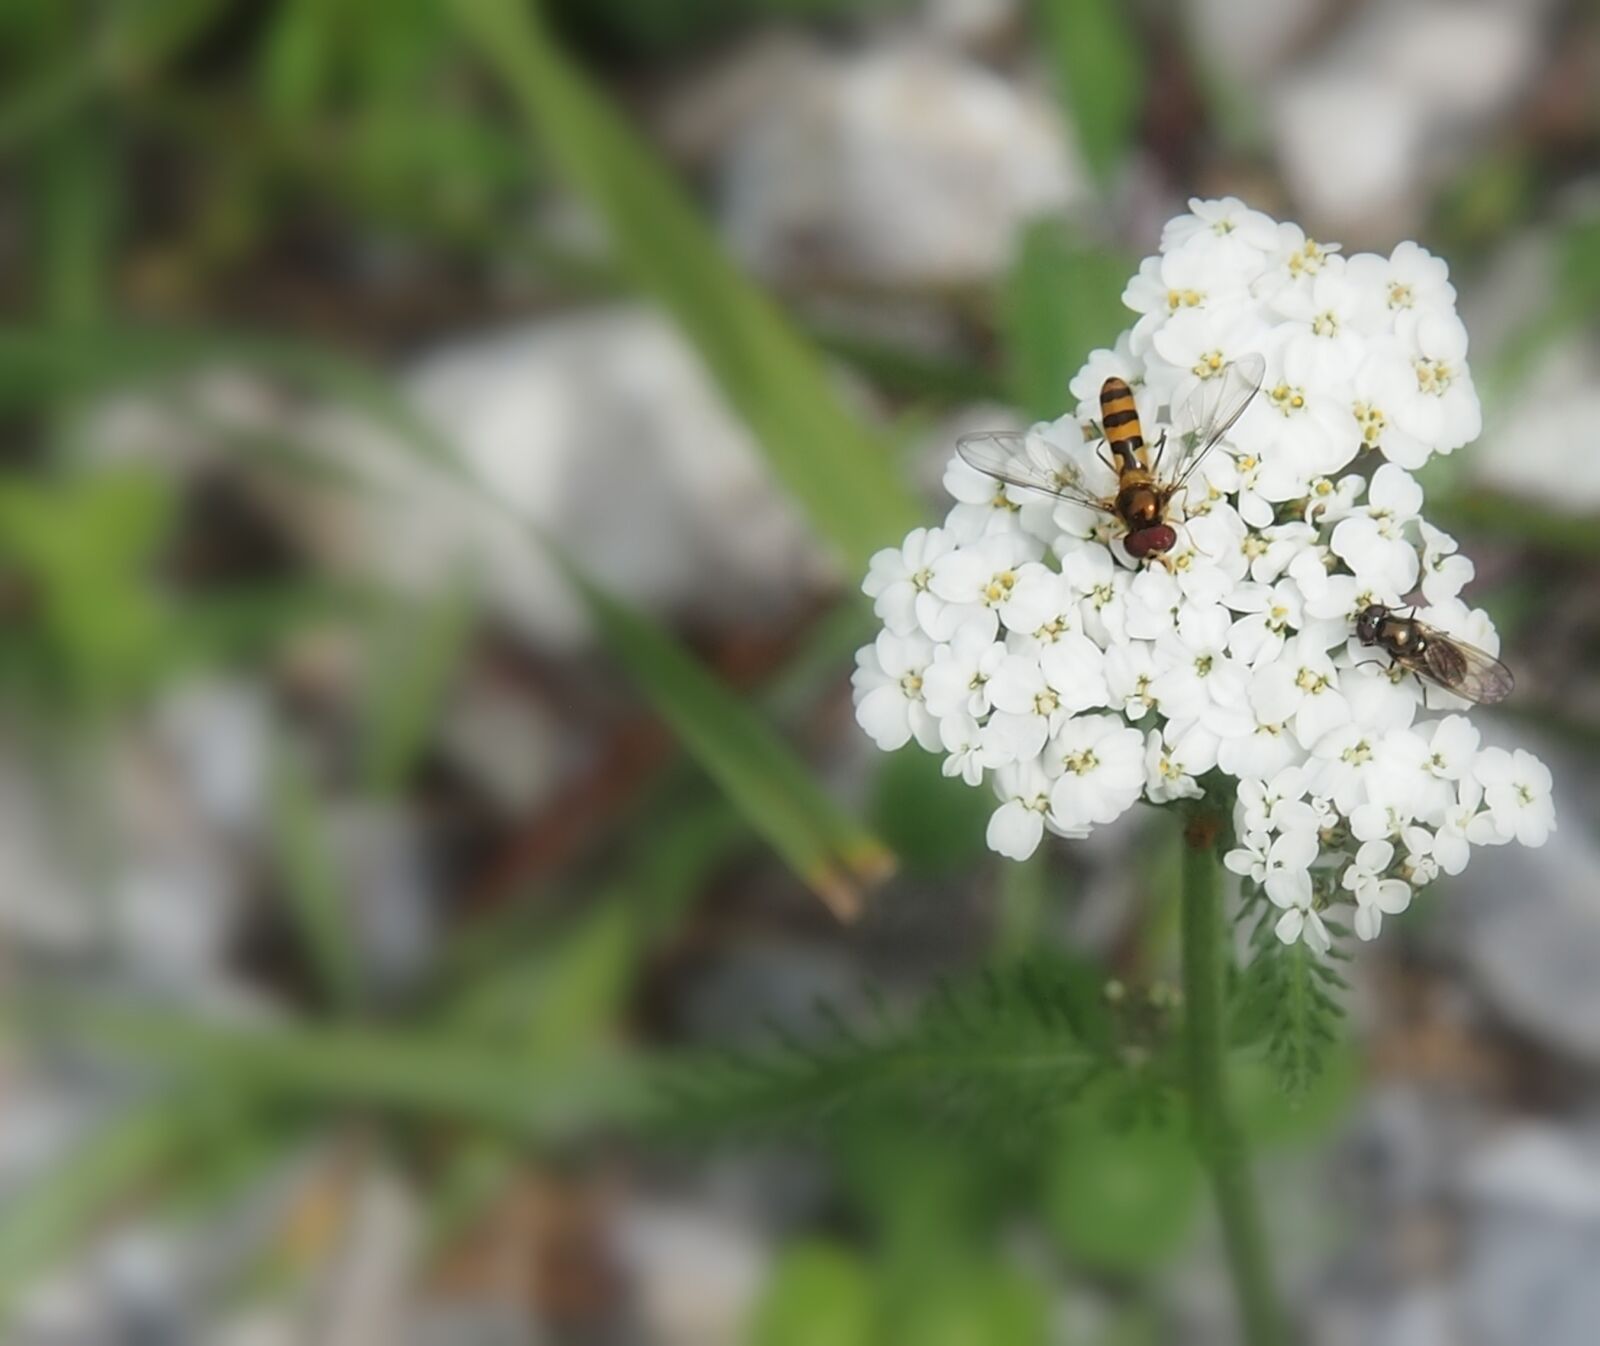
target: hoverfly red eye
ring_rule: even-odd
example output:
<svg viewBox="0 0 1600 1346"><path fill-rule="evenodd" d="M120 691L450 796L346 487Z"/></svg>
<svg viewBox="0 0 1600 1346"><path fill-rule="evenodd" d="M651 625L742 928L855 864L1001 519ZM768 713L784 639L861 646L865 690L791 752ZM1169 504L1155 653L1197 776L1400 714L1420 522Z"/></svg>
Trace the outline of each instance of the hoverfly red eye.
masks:
<svg viewBox="0 0 1600 1346"><path fill-rule="evenodd" d="M1143 559L1151 555L1162 554L1171 549L1176 543L1176 532L1171 526L1163 523L1139 530L1128 535L1124 544L1129 554L1136 559Z"/></svg>

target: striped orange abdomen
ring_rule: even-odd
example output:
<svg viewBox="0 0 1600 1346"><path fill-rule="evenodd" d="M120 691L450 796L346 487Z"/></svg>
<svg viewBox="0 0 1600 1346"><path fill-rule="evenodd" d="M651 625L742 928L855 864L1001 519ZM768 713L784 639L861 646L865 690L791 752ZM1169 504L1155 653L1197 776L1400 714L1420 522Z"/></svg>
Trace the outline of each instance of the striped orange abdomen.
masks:
<svg viewBox="0 0 1600 1346"><path fill-rule="evenodd" d="M1128 384L1122 378L1110 377L1103 383L1100 394L1103 427L1107 443L1115 457L1121 472L1142 464L1142 452L1145 446L1134 396Z"/></svg>

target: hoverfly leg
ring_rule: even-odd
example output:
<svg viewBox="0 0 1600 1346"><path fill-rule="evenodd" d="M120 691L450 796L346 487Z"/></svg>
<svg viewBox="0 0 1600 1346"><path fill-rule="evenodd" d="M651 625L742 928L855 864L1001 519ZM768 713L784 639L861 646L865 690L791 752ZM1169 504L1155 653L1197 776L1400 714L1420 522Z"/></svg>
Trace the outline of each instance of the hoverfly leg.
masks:
<svg viewBox="0 0 1600 1346"><path fill-rule="evenodd" d="M1097 459L1107 466L1108 469L1114 474L1120 475L1120 471L1116 463L1107 455L1105 441L1102 441L1101 448L1096 452Z"/></svg>
<svg viewBox="0 0 1600 1346"><path fill-rule="evenodd" d="M1152 465L1152 472L1159 469L1167 442L1168 432L1164 430L1161 435L1156 445Z"/></svg>

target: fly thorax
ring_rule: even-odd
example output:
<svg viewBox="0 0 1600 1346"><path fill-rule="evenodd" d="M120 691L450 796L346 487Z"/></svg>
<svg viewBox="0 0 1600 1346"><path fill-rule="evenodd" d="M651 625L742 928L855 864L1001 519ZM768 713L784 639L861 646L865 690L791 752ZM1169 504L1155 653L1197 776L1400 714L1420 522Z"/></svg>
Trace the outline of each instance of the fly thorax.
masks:
<svg viewBox="0 0 1600 1346"><path fill-rule="evenodd" d="M1124 520L1131 524L1150 525L1160 522L1161 510L1159 497L1151 487L1140 485L1127 487L1118 493L1117 510Z"/></svg>

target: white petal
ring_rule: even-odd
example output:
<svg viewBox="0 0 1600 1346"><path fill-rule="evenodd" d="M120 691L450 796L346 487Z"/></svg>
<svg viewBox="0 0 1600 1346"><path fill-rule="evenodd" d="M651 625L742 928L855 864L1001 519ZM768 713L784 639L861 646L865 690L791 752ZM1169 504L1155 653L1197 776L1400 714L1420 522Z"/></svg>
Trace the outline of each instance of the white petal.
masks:
<svg viewBox="0 0 1600 1346"><path fill-rule="evenodd" d="M1001 805L990 818L985 839L990 849L1008 858L1019 861L1027 860L1038 847L1043 835L1043 819L1041 814L1024 806L1020 801L1012 800Z"/></svg>

